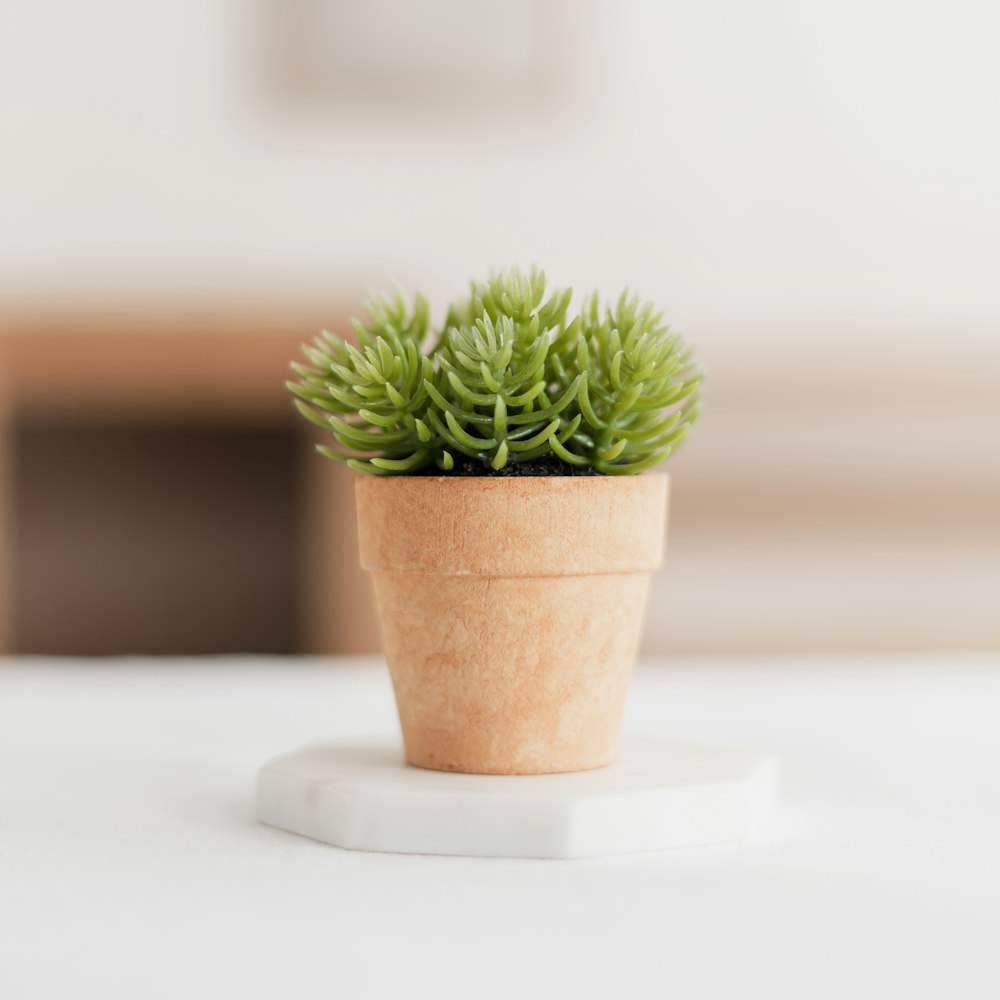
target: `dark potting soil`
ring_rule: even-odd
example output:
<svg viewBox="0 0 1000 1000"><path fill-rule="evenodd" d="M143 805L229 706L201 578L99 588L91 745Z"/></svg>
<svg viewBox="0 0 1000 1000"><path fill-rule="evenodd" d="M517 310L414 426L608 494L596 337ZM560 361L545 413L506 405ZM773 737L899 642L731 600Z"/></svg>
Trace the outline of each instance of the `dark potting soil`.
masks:
<svg viewBox="0 0 1000 1000"><path fill-rule="evenodd" d="M603 475L589 466L575 466L562 460L553 454L521 463L514 461L497 470L477 459L459 454L454 454L454 468L446 472L431 464L414 475L477 477L507 477L530 476L550 477L569 476L596 476Z"/></svg>

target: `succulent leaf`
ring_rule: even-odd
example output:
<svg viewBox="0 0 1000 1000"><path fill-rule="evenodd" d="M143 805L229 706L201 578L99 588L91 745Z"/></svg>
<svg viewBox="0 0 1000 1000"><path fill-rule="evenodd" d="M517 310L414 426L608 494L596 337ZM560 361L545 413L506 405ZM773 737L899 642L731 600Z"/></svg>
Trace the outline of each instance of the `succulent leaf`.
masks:
<svg viewBox="0 0 1000 1000"><path fill-rule="evenodd" d="M572 290L547 291L544 271L515 269L472 284L468 296L450 304L443 327L432 330L427 300L418 294L410 304L399 291L370 300L366 319L351 321L356 344L325 331L301 349L306 362L292 363L295 379L286 384L302 417L333 435L333 446L319 446L319 452L356 470L380 475L414 473L428 466L451 472L458 452L496 470L550 456L609 475L640 473L664 460L683 442L700 411L701 371L692 360L690 349L653 306L624 291L612 305L603 305L596 293L585 298L578 315L569 315ZM425 354L424 343L432 333L434 345Z"/></svg>

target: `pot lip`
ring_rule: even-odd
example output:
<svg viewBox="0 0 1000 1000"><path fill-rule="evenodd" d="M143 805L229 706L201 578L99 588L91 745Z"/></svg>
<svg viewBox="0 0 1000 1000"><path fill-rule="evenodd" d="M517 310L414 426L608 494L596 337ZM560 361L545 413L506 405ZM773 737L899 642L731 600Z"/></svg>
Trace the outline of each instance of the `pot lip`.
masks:
<svg viewBox="0 0 1000 1000"><path fill-rule="evenodd" d="M649 480L671 480L668 472L647 472L636 475L610 475L602 474L591 476L562 475L544 476L458 476L446 474L438 475L374 475L363 473L355 473L355 484L379 484L378 489L390 484L407 485L420 483L435 484L453 483L468 488L474 485L490 488L530 488L536 486L574 483L588 489L591 484L602 483L615 484L622 487L633 486Z"/></svg>
<svg viewBox="0 0 1000 1000"><path fill-rule="evenodd" d="M392 477L360 476L354 481L361 566L372 571L436 573L479 576L571 576L652 571L661 563L670 482L666 473L647 476L457 477L408 476L403 483L388 482Z"/></svg>

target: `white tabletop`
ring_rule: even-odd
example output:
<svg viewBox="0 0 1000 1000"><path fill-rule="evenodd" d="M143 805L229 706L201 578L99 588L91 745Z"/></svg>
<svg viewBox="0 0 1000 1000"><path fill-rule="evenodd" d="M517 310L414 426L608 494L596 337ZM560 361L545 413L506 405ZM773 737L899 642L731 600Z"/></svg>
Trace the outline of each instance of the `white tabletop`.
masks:
<svg viewBox="0 0 1000 1000"><path fill-rule="evenodd" d="M391 997L685 997L849 998L994 997L1000 994L1000 657L940 657L924 659L681 663L638 671L626 723L628 733L741 743L772 749L782 760L782 804L772 823L751 843L580 861L551 862L378 855L343 851L257 824L253 812L253 777L260 762L305 742L396 733L390 687L378 661L227 660L201 661L7 661L0 664L0 998Z"/></svg>

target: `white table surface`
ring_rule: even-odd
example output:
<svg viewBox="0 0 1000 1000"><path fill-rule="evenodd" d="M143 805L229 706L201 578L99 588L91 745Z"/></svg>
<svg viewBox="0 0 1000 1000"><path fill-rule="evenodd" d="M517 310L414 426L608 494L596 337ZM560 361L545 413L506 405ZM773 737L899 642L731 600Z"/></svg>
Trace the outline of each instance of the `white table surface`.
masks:
<svg viewBox="0 0 1000 1000"><path fill-rule="evenodd" d="M638 671L625 730L772 748L782 759L782 804L769 826L751 843L580 861L549 862L382 855L343 851L256 824L253 803L255 769L263 760L306 742L396 733L390 687L379 662L286 660L90 661L0 661L0 998L69 998L530 997L907 998L1000 997L1000 657L957 657L680 663Z"/></svg>

